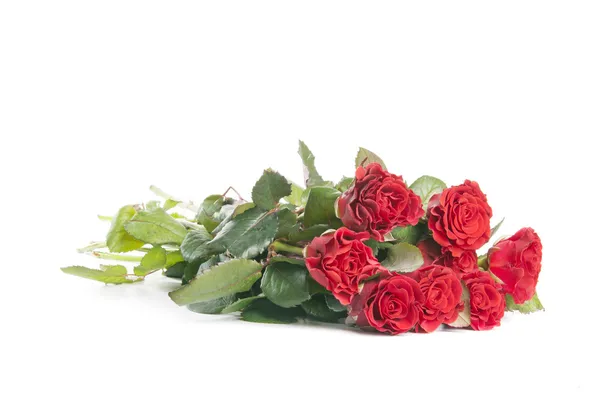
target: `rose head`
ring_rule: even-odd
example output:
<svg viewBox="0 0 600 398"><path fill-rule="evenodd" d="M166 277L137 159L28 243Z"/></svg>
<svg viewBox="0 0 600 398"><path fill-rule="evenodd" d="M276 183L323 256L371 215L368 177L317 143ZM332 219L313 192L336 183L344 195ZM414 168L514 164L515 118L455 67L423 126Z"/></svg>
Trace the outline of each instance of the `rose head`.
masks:
<svg viewBox="0 0 600 398"><path fill-rule="evenodd" d="M345 228L341 228L336 231L316 238L306 247L305 255L307 268L313 279L330 291L343 305L348 305L353 297L358 292L360 283L371 276L384 270L373 255L372 249L365 245L363 241L370 238L367 232L357 233Z"/></svg>
<svg viewBox="0 0 600 398"><path fill-rule="evenodd" d="M464 303L461 298L463 289L460 281L454 272L449 268L437 265L431 265L419 269L409 275L418 282L420 289L424 296L425 300L422 306L421 316L416 331L434 332L442 323L446 324L454 322L457 318L459 313L464 307Z"/></svg>
<svg viewBox="0 0 600 398"><path fill-rule="evenodd" d="M405 275L387 273L384 278L367 282L359 295L355 296L351 304L351 316L356 316L357 325L361 327L372 327L381 332L396 334L406 332L414 328L419 320L422 305L425 299L416 281Z"/></svg>
<svg viewBox="0 0 600 398"><path fill-rule="evenodd" d="M463 280L469 291L470 299L471 321L471 327L475 330L488 330L500 325L500 321L504 315L505 305L505 298L501 291L501 286L493 280L489 273L480 270L464 275Z"/></svg>
<svg viewBox="0 0 600 398"><path fill-rule="evenodd" d="M463 251L461 255L457 257L453 256L451 251L447 248L443 248L442 251L443 254L437 259L432 263L445 266L451 269L460 277L465 274L477 270L477 253L473 250L467 250Z"/></svg>
<svg viewBox="0 0 600 398"><path fill-rule="evenodd" d="M353 184L338 200L338 213L340 218L345 226L355 231L368 231L372 237L379 241L383 241L386 233L399 226L416 225L424 214L422 207L421 199L408 187L402 178L386 171L377 163L372 163L364 167L357 167L355 180Z"/></svg>
<svg viewBox="0 0 600 398"><path fill-rule="evenodd" d="M542 245L539 237L532 228L523 228L511 237L500 241L489 250L488 255L489 270L503 282L503 288L506 293L510 293L513 297L516 304L522 304L533 297L541 268L542 250Z"/></svg>
<svg viewBox="0 0 600 398"><path fill-rule="evenodd" d="M458 257L466 250L477 250L490 239L490 219L492 215L492 210L488 204L486 197L482 192L476 182L466 180L463 184L446 189L440 194L434 195L430 201L428 207L429 218L428 225L433 234L434 240L443 247L449 248L453 256Z"/></svg>

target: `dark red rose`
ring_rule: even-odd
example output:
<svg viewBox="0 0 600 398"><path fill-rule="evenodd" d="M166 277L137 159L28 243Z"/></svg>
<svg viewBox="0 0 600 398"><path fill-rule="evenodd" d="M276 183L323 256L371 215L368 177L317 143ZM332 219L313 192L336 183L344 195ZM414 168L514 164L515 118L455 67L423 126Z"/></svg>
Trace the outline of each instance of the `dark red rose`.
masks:
<svg viewBox="0 0 600 398"><path fill-rule="evenodd" d="M419 320L425 298L416 281L405 275L388 273L382 279L366 282L360 294L355 296L351 303L351 316L355 316L357 325L361 327L372 327L381 332L396 334L406 332L414 328Z"/></svg>
<svg viewBox="0 0 600 398"><path fill-rule="evenodd" d="M457 318L460 311L464 310L464 303L461 298L462 294L462 286L460 280L450 268L438 265L431 265L420 268L409 275L418 282L421 291L425 297L419 322L415 331L434 332L442 323L446 324L454 322Z"/></svg>
<svg viewBox="0 0 600 398"><path fill-rule="evenodd" d="M465 274L477 270L477 253L473 250L463 251L461 255L457 257L453 256L451 251L447 248L443 248L442 251L443 254L432 263L442 265L452 269L456 274L460 277Z"/></svg>
<svg viewBox="0 0 600 398"><path fill-rule="evenodd" d="M471 327L475 330L488 330L500 325L500 321L504 315L505 305L505 298L501 291L501 286L492 278L488 272L478 270L474 272L464 275L463 280L469 291L470 299Z"/></svg>
<svg viewBox="0 0 600 398"><path fill-rule="evenodd" d="M336 231L316 238L306 247L305 255L307 267L313 279L330 291L343 305L348 305L359 289L359 284L371 276L385 270L373 255L372 249L362 242L370 238L367 232L357 233L345 228L341 228Z"/></svg>
<svg viewBox="0 0 600 398"><path fill-rule="evenodd" d="M356 177L352 186L338 199L338 214L344 225L355 231L368 231L375 240L384 241L384 235L394 228L399 226L416 225L424 214L421 200L412 190L408 188L401 176L394 175L386 171L377 163L372 163L364 167L358 167L356 171Z"/></svg>
<svg viewBox="0 0 600 398"><path fill-rule="evenodd" d="M491 248L488 253L489 270L503 282L503 290L513 296L515 303L521 304L533 297L541 268L542 250L542 244L539 237L532 228L523 228L511 237L500 241Z"/></svg>
<svg viewBox="0 0 600 398"><path fill-rule="evenodd" d="M477 250L490 239L490 219L492 215L492 210L488 204L486 197L482 192L476 182L466 180L463 184L446 189L440 194L434 195L430 201L428 207L429 218L428 225L433 234L433 239L443 247L447 247L455 257L459 257L465 250Z"/></svg>

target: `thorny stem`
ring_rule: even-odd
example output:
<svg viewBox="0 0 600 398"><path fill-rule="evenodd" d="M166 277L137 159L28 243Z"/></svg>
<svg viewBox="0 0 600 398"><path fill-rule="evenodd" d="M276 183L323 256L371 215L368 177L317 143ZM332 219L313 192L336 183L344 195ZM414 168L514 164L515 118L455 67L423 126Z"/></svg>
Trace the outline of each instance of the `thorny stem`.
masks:
<svg viewBox="0 0 600 398"><path fill-rule="evenodd" d="M179 201L159 188L153 185L150 186L150 191L151 191L156 195L166 200L169 199L180 202L176 204L176 206L189 210L195 213L197 213L199 209L196 205L191 202Z"/></svg>
<svg viewBox="0 0 600 398"><path fill-rule="evenodd" d="M225 191L225 193L221 196L225 197L230 190L236 193L237 196L240 201L246 202L246 201L239 193L236 189L231 186Z"/></svg>
<svg viewBox="0 0 600 398"><path fill-rule="evenodd" d="M275 241L271 244L270 248L272 251L279 252L285 252L295 254L301 256L303 256L303 248L287 244L280 241Z"/></svg>
<svg viewBox="0 0 600 398"><path fill-rule="evenodd" d="M77 252L82 253L84 253L98 249L106 248L107 247L106 242L93 242L89 244L89 245L82 248L77 249Z"/></svg>

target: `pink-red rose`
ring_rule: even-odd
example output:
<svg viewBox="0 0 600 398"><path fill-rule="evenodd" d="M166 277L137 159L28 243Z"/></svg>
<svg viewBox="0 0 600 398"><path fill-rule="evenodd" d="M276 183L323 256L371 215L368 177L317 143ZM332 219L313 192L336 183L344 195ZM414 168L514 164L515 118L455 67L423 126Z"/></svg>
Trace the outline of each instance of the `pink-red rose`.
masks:
<svg viewBox="0 0 600 398"><path fill-rule="evenodd" d="M306 248L305 255L307 268L313 279L330 291L343 305L348 305L354 296L358 292L360 283L377 273L385 270L373 255L372 249L362 242L370 238L367 232L357 233L345 228L340 228L334 232L315 238Z"/></svg>
<svg viewBox="0 0 600 398"><path fill-rule="evenodd" d="M500 320L504 317L505 303L505 298L501 291L501 286L486 272L480 270L464 275L463 280L469 292L470 299L471 327L475 330L489 330L496 326L500 326Z"/></svg>
<svg viewBox="0 0 600 398"><path fill-rule="evenodd" d="M358 167L356 171L356 177L353 185L338 199L338 215L345 226L355 231L368 231L375 240L384 241L384 235L394 228L399 226L416 225L424 214L421 199L412 190L408 188L402 177L387 172L377 163L372 163L364 167Z"/></svg>
<svg viewBox="0 0 600 398"><path fill-rule="evenodd" d="M489 250L488 255L489 270L503 282L503 290L512 295L516 304L521 304L532 298L535 292L541 267L542 251L542 244L539 237L532 228L523 228L511 237L500 241Z"/></svg>
<svg viewBox="0 0 600 398"><path fill-rule="evenodd" d="M451 269L460 277L467 273L477 270L477 256L475 250L466 250L456 257L453 256L449 248L443 248L432 239L427 239L417 243L417 246L420 250L423 257L425 266L433 264L447 267Z"/></svg>
<svg viewBox="0 0 600 398"><path fill-rule="evenodd" d="M477 250L490 239L490 219L492 215L492 210L488 204L486 197L482 192L476 182L466 180L463 184L446 189L440 194L434 195L430 201L428 207L429 218L428 225L433 235L433 239L440 245L449 249L454 257L459 257L465 250Z"/></svg>
<svg viewBox="0 0 600 398"><path fill-rule="evenodd" d="M418 323L425 298L417 282L408 276L399 274L388 274L381 279L367 282L359 295L355 296L352 302L350 315L356 317L356 322L359 327L371 327L381 332L392 334L404 333L414 328Z"/></svg>
<svg viewBox="0 0 600 398"><path fill-rule="evenodd" d="M423 304L419 322L416 329L418 331L432 332L438 328L441 324L448 324L453 322L457 319L459 312L464 309L464 303L461 299L462 293L462 286L460 281L453 271L449 268L437 265L431 265L419 269L409 275L417 281L425 299Z"/></svg>

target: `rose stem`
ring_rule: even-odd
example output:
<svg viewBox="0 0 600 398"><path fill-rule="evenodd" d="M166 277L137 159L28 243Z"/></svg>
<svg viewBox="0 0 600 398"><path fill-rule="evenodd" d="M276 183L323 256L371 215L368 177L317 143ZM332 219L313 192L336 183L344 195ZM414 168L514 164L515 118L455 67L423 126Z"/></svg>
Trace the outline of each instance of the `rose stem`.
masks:
<svg viewBox="0 0 600 398"><path fill-rule="evenodd" d="M295 246L290 245L279 241L275 241L271 246L271 250L277 252L286 252L303 256L303 248Z"/></svg>
<svg viewBox="0 0 600 398"><path fill-rule="evenodd" d="M169 199L176 201L177 201L174 197L168 194L159 188L153 185L151 185L149 189L156 195L166 200ZM191 202L187 202L179 201L178 202L176 206L189 210L195 213L197 213L199 209L198 207Z"/></svg>
<svg viewBox="0 0 600 398"><path fill-rule="evenodd" d="M488 270L489 267L487 255L483 255L479 257L478 258L477 263L478 267L484 270Z"/></svg>
<svg viewBox="0 0 600 398"><path fill-rule="evenodd" d="M120 254L108 253L96 251L93 251L88 253L98 258L103 259L123 261L137 262L141 261L143 256L124 255Z"/></svg>
<svg viewBox="0 0 600 398"><path fill-rule="evenodd" d="M82 248L77 249L77 252L81 253L85 253L96 249L99 249L107 247L106 242L93 242L89 244L89 245Z"/></svg>

